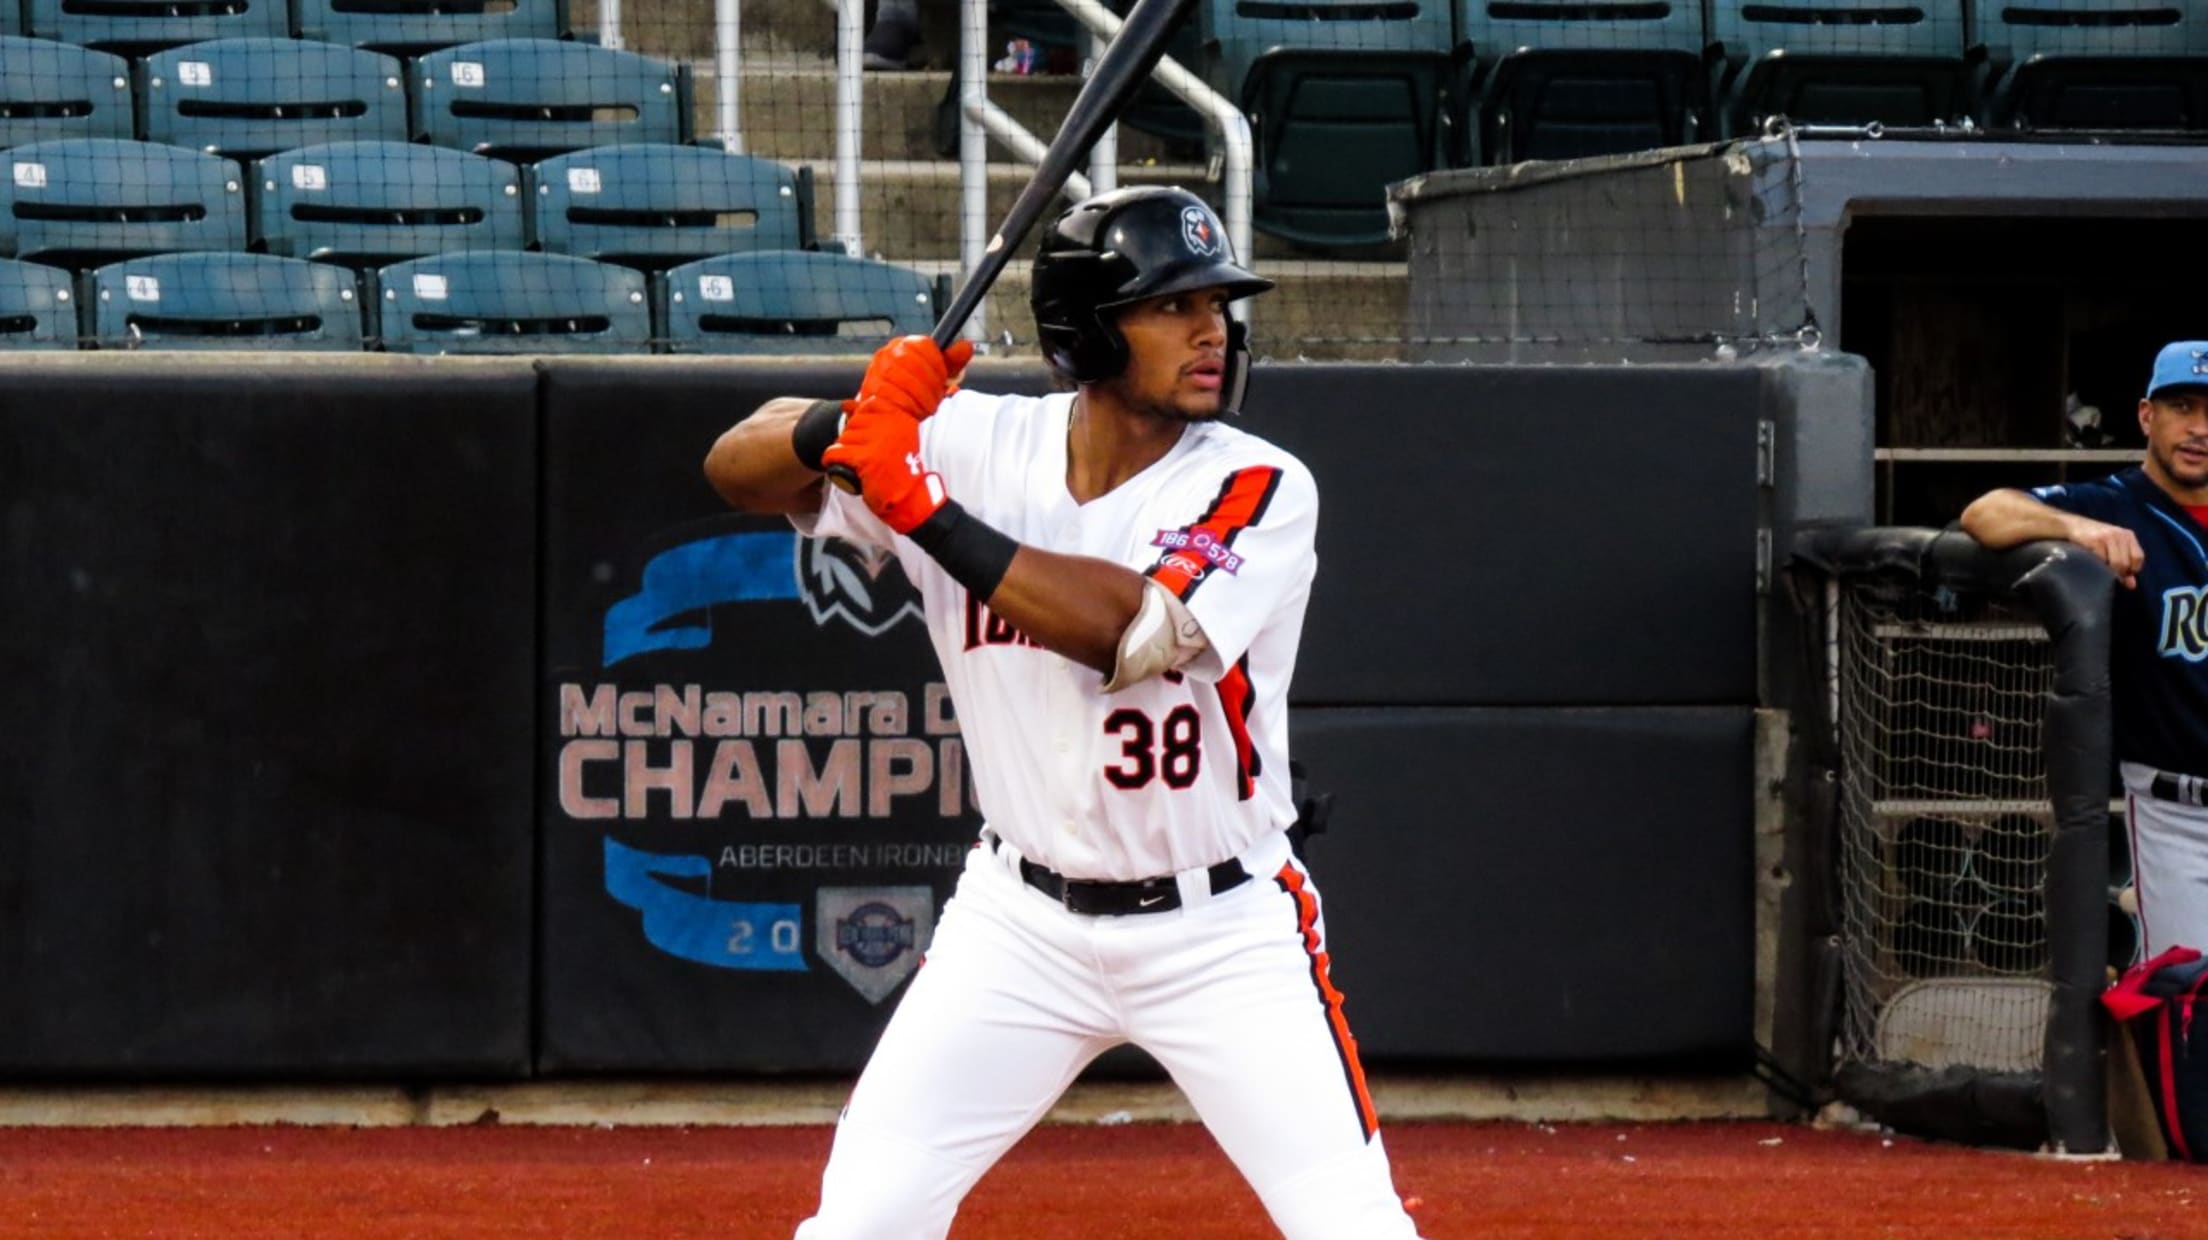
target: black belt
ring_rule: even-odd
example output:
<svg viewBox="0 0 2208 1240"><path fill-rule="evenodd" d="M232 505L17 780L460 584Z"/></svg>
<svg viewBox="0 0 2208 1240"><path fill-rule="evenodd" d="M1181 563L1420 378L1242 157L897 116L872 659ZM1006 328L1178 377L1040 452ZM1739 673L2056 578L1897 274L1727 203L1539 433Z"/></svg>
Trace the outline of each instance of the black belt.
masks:
<svg viewBox="0 0 2208 1240"><path fill-rule="evenodd" d="M2196 806L2208 807L2208 778L2181 775L2168 772L2156 772L2149 787L2152 796L2159 799Z"/></svg>
<svg viewBox="0 0 2208 1240"><path fill-rule="evenodd" d="M1142 880L1122 881L1070 879L1022 856L1019 860L1019 873L1024 882L1075 914L1094 916L1118 916L1164 912L1179 908L1182 902L1177 878L1170 876ZM1236 888L1251 877L1239 860L1232 858L1207 868L1211 894L1215 896ZM999 849L1000 839L992 830L986 834L992 851Z"/></svg>

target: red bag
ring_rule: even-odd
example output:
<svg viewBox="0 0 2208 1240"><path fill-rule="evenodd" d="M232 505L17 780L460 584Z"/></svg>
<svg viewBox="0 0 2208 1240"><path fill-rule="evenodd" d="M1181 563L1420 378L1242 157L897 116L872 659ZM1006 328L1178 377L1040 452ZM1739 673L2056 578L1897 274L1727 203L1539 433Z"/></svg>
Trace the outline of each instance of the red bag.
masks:
<svg viewBox="0 0 2208 1240"><path fill-rule="evenodd" d="M2129 970L2101 999L2135 1047L2153 1100L2157 1119L2172 1155L2189 1162L2208 1162L2208 1020L2194 1021L2208 986L2208 958L2192 947L2174 947Z"/></svg>

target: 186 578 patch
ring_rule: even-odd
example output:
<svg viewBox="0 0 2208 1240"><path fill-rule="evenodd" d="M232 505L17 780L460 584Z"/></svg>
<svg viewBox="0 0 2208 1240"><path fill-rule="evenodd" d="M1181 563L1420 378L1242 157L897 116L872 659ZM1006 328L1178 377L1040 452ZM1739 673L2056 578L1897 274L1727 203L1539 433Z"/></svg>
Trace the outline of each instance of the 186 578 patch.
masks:
<svg viewBox="0 0 2208 1240"><path fill-rule="evenodd" d="M871 1003L879 1004L912 973L932 937L935 913L934 889L924 885L887 887L822 887L816 892L816 954Z"/></svg>

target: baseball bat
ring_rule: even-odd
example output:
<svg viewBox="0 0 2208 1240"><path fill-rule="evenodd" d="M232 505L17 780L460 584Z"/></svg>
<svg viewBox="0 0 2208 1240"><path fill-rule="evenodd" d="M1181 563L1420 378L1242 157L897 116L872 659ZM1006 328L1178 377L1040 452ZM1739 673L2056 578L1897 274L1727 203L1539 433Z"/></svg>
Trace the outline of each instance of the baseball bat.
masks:
<svg viewBox="0 0 2208 1240"><path fill-rule="evenodd" d="M1102 134L1153 71L1175 32L1197 0L1137 0L1074 100L1040 162L987 245L979 262L939 319L931 335L939 349L950 347L1022 242ZM840 465L827 471L838 487L855 494L858 490L857 477Z"/></svg>

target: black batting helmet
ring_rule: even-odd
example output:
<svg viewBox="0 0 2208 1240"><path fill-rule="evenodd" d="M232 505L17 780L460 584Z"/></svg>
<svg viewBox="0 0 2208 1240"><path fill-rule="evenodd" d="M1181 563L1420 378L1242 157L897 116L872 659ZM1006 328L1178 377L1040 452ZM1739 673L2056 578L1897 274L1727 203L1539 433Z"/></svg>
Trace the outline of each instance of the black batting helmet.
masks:
<svg viewBox="0 0 2208 1240"><path fill-rule="evenodd" d="M1060 216L1044 235L1032 270L1031 303L1042 348L1050 364L1079 383L1097 382L1118 375L1128 362L1129 349L1111 311L1135 302L1173 292L1223 287L1231 300L1270 290L1274 284L1237 264L1222 224L1203 199L1179 187L1143 186L1122 189L1085 199ZM1237 407L1247 367L1246 337L1242 324L1230 320L1221 408L1229 412Z"/></svg>

